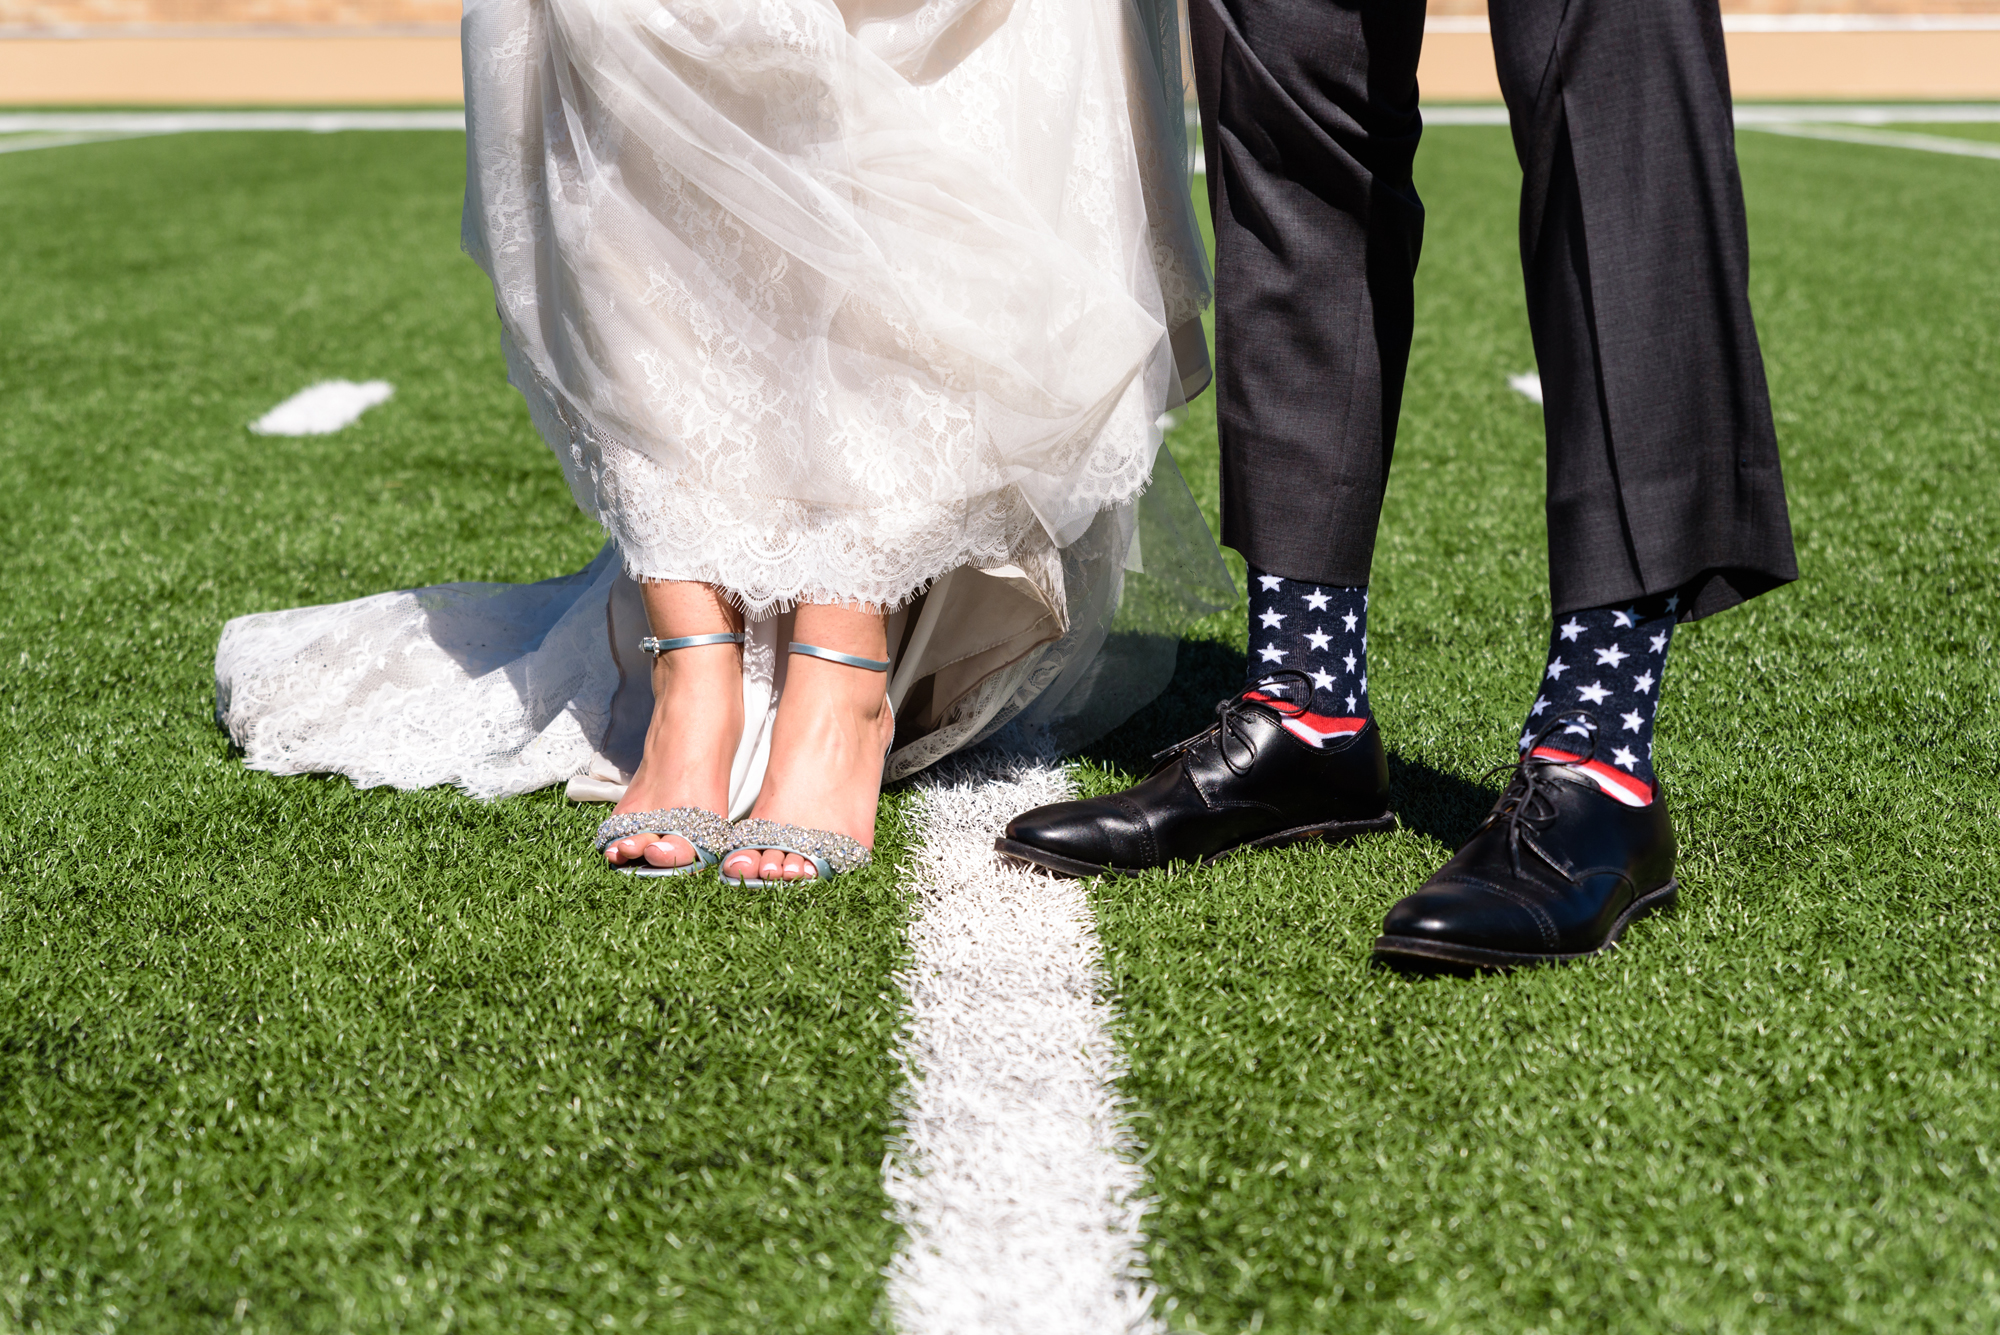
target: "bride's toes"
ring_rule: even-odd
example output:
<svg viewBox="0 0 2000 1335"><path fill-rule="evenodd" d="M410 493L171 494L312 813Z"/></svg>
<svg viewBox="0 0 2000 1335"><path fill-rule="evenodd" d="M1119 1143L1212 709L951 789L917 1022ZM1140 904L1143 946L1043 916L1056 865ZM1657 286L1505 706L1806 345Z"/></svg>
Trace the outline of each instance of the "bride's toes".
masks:
<svg viewBox="0 0 2000 1335"><path fill-rule="evenodd" d="M644 860L653 867L668 869L687 866L696 860L692 846L684 839L678 836L668 836L664 838L650 837L643 851Z"/></svg>
<svg viewBox="0 0 2000 1335"><path fill-rule="evenodd" d="M766 850L746 849L732 855L721 863L721 875L729 880L791 881L816 878L816 870L809 861L799 855L776 849Z"/></svg>
<svg viewBox="0 0 2000 1335"><path fill-rule="evenodd" d="M641 858L646 843L654 837L647 834L633 836L614 842L605 849L605 855L608 863L613 866L627 865Z"/></svg>

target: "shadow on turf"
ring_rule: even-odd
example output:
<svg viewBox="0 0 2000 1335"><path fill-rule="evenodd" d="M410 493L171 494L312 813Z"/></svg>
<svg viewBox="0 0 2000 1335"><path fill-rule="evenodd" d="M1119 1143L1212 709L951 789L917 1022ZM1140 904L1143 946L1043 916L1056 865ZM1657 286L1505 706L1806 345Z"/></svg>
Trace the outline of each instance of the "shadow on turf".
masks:
<svg viewBox="0 0 2000 1335"><path fill-rule="evenodd" d="M1406 759L1391 750L1388 757L1392 806L1400 825L1455 850L1469 837L1497 799L1497 790L1436 768L1421 761Z"/></svg>
<svg viewBox="0 0 2000 1335"><path fill-rule="evenodd" d="M1214 704L1239 689L1245 677L1246 656L1237 649L1210 641L1185 640L1180 643L1174 675L1161 696L1120 727L1078 752L1080 758L1139 776L1151 770L1156 752L1207 728L1214 719ZM1402 826L1455 850L1471 833L1496 798L1495 790L1417 760L1404 758L1391 749L1389 761L1392 806Z"/></svg>
<svg viewBox="0 0 2000 1335"><path fill-rule="evenodd" d="M1164 691L1125 723L1076 753L1079 758L1139 776L1151 771L1155 753L1207 728L1214 720L1215 703L1238 690L1245 678L1245 653L1213 641L1183 640L1179 643L1174 673Z"/></svg>

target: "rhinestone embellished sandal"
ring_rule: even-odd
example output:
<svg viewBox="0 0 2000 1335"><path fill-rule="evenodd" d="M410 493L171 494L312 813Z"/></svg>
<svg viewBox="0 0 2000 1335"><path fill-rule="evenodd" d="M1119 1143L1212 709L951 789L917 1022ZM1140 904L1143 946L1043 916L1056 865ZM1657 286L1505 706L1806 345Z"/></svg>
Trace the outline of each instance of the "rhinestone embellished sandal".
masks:
<svg viewBox="0 0 2000 1335"><path fill-rule="evenodd" d="M702 808L680 807L669 809L615 814L601 823L596 836L596 849L600 855L612 844L635 834L650 832L663 838L680 837L692 846L697 861L679 867L657 867L643 861L643 849L638 860L610 867L621 873L645 877L667 877L698 873L715 866L730 836L730 824L721 816ZM682 649L719 644L743 645L745 637L742 633L720 632L665 639L648 636L639 641L639 649L654 656Z"/></svg>
<svg viewBox="0 0 2000 1335"><path fill-rule="evenodd" d="M811 863L816 877L770 880L760 878L723 876L727 883L752 888L799 883L808 879L826 881L869 864L873 852L851 836L752 817L733 824L722 861L740 852L777 851L794 854ZM875 660L794 641L788 651L878 673L887 673L892 665L889 660Z"/></svg>
<svg viewBox="0 0 2000 1335"><path fill-rule="evenodd" d="M816 830L763 819L745 819L731 827L730 845L723 854L724 859L741 851L779 851L796 854L809 862L814 868L815 878L776 879L724 877L729 884L752 888L799 883L808 879L824 881L866 865L872 860L872 852L853 838L838 833Z"/></svg>
<svg viewBox="0 0 2000 1335"><path fill-rule="evenodd" d="M657 867L643 861L643 849L640 860L610 867L613 871L644 877L667 877L698 873L717 865L721 856L717 850L725 848L732 838L731 826L720 815L698 808L683 807L670 809L618 814L607 819L599 826L595 846L600 855L613 843L642 832L651 832L663 839L674 835L692 845L697 861L677 867Z"/></svg>

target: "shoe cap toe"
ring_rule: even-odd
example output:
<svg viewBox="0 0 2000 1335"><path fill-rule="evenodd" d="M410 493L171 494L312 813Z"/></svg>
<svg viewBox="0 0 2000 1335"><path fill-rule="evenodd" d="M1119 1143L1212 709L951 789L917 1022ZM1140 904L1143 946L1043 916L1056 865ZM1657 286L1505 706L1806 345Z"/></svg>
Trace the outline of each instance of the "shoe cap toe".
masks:
<svg viewBox="0 0 2000 1335"><path fill-rule="evenodd" d="M1385 918L1382 934L1386 936L1528 954L1550 953L1560 948L1560 935L1553 920L1524 896L1478 881L1434 881L1396 904Z"/></svg>
<svg viewBox="0 0 2000 1335"><path fill-rule="evenodd" d="M1005 838L1059 856L1092 863L1124 864L1143 843L1143 834L1134 816L1117 802L1101 797L1052 804L1028 811L1010 821L1005 830Z"/></svg>

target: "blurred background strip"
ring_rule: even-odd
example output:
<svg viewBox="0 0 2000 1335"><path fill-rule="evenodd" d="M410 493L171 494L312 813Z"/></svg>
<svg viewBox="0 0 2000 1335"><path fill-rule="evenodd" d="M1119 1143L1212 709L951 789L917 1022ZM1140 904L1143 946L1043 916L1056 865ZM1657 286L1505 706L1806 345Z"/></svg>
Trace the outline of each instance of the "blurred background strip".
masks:
<svg viewBox="0 0 2000 1335"><path fill-rule="evenodd" d="M1721 0L1736 99L1982 99L2000 97L2000 0ZM1419 81L1427 101L1495 100L1500 96L1487 29L1485 0L1431 0Z"/></svg>
<svg viewBox="0 0 2000 1335"><path fill-rule="evenodd" d="M388 106L458 104L462 99L457 0L0 0L0 104L16 106Z"/></svg>
<svg viewBox="0 0 2000 1335"><path fill-rule="evenodd" d="M461 97L456 0L0 0L0 105L41 107L222 106L412 106L457 104ZM1979 99L2000 97L2000 0L1723 0L1735 93L1739 99ZM1432 0L1420 77L1429 101L1492 101L1499 97L1482 0Z"/></svg>

